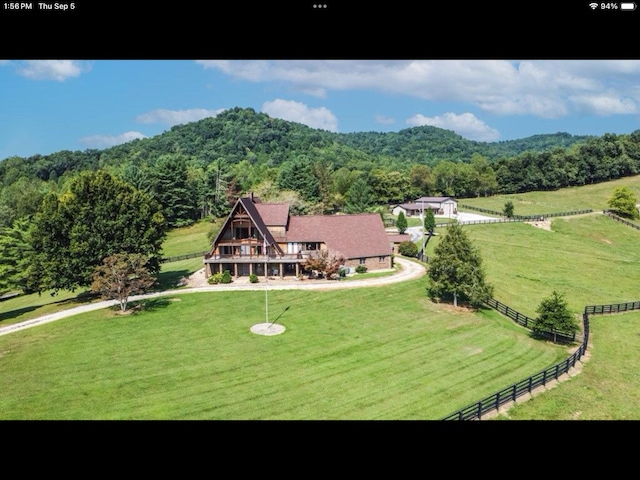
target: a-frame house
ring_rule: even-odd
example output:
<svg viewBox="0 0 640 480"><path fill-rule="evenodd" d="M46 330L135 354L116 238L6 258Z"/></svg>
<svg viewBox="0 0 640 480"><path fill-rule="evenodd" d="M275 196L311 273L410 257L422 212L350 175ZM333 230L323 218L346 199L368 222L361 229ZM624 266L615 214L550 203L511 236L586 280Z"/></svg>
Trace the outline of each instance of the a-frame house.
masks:
<svg viewBox="0 0 640 480"><path fill-rule="evenodd" d="M238 199L213 242L210 252L204 256L205 276L228 270L234 278L254 274L261 276L297 276L303 273L302 265L307 257L318 250L327 248L340 253L346 258L345 267L353 267L366 264L368 270L391 268L391 255L393 251L379 214L369 213L346 215L290 215L288 203L263 203L256 197L251 195Z"/></svg>

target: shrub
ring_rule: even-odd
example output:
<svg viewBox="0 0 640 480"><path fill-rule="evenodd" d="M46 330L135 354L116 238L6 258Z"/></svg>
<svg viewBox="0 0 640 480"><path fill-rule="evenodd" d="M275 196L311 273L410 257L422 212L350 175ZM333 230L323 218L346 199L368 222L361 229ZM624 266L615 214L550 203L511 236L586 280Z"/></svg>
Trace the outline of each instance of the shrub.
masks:
<svg viewBox="0 0 640 480"><path fill-rule="evenodd" d="M357 265L355 269L356 273L366 273L368 269L367 268L365 265Z"/></svg>
<svg viewBox="0 0 640 480"><path fill-rule="evenodd" d="M220 281L220 283L227 284L232 282L232 278L229 270L225 270L222 274Z"/></svg>
<svg viewBox="0 0 640 480"><path fill-rule="evenodd" d="M223 273L218 272L211 275L207 280L208 283L211 284L217 284L221 282Z"/></svg>
<svg viewBox="0 0 640 480"><path fill-rule="evenodd" d="M343 278L346 277L346 269L344 268L340 268L340 270L338 272L339 277Z"/></svg>
<svg viewBox="0 0 640 480"><path fill-rule="evenodd" d="M409 257L416 257L418 253L418 246L414 242L410 241L402 241L398 246L398 253L404 256Z"/></svg>
<svg viewBox="0 0 640 480"><path fill-rule="evenodd" d="M249 279L250 283L258 283L259 280L257 275L255 273L251 273L249 276Z"/></svg>

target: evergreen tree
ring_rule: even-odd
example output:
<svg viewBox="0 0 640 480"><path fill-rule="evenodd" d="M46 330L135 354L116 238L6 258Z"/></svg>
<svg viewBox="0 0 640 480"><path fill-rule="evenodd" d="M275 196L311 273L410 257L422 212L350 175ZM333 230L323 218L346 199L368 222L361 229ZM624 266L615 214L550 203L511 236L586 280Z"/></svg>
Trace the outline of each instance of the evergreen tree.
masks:
<svg viewBox="0 0 640 480"><path fill-rule="evenodd" d="M435 216L432 209L428 208L425 213L423 226L424 228L424 232L432 235L436 227L436 223Z"/></svg>
<svg viewBox="0 0 640 480"><path fill-rule="evenodd" d="M578 323L569 310L563 295L554 290L550 297L543 299L536 311L538 314L532 329L535 334L540 334L543 332L554 332L554 343L556 340L556 332L561 332L574 334L578 332L580 328Z"/></svg>
<svg viewBox="0 0 640 480"><path fill-rule="evenodd" d="M28 285L29 281L27 273L32 254L30 243L30 220L27 216L14 221L11 227L0 228L0 294L15 289L20 289L25 293L30 293Z"/></svg>
<svg viewBox="0 0 640 480"><path fill-rule="evenodd" d="M281 190L292 190L298 192L305 201L317 202L320 198L320 185L318 179L315 175L313 165L307 157L299 156L292 160L286 162L281 165L276 181L277 186Z"/></svg>
<svg viewBox="0 0 640 480"><path fill-rule="evenodd" d="M353 182L346 195L347 199L345 205L345 213L359 213L366 212L372 205L374 201L372 190L364 179L360 177Z"/></svg>
<svg viewBox="0 0 640 480"><path fill-rule="evenodd" d="M403 212L401 211L400 211L397 217L396 224L399 234L404 234L406 230L408 227L408 223L406 218Z"/></svg>
<svg viewBox="0 0 640 480"><path fill-rule="evenodd" d="M452 297L454 306L458 305L458 298L466 300L472 306L479 306L493 295L493 286L486 282L484 270L482 264L482 259L478 250L472 243L460 224L454 223L447 227L446 232L434 251L433 259L429 263L428 275L430 279L429 294L434 299L440 299Z"/></svg>
<svg viewBox="0 0 640 480"><path fill-rule="evenodd" d="M503 213L505 217L509 218L513 218L514 214L514 206L513 202L509 200L504 205Z"/></svg>
<svg viewBox="0 0 640 480"><path fill-rule="evenodd" d="M149 181L151 194L163 208L163 215L169 227L182 226L192 224L199 216L199 208L197 194L197 188L189 182L188 169L188 162L185 157L173 155L162 155L151 170Z"/></svg>

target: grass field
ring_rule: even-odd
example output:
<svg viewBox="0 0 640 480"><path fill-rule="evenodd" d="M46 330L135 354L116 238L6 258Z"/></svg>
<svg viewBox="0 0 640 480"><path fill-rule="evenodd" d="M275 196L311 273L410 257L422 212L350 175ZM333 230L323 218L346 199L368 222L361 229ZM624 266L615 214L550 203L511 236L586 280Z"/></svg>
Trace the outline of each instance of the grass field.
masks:
<svg viewBox="0 0 640 480"><path fill-rule="evenodd" d="M0 337L0 419L437 419L532 373L567 357L567 348L533 340L524 329L490 310L474 313L451 310L449 306L431 304L425 293L425 279L384 287L322 292L300 291L272 291L269 296L271 318L287 328L283 334L271 337L252 334L249 327L265 320L265 295L261 292L194 293L148 301L145 311L122 316L109 309L83 314Z"/></svg>
<svg viewBox="0 0 640 480"><path fill-rule="evenodd" d="M502 212L507 201L513 201L515 215L523 215L553 213L589 209L596 211L601 211L608 208L607 202L612 195L615 187L626 186L632 190L640 201L640 175L615 180L610 182L560 189L556 191L542 192L530 192L518 194L498 195L486 197L459 199L459 204L465 204L475 207ZM464 207L459 207L461 211L465 211Z"/></svg>
<svg viewBox="0 0 640 480"><path fill-rule="evenodd" d="M546 368L567 356L567 349L532 340L522 328L492 311L458 312L426 300L426 279L389 287L330 292L272 292L269 310L288 330L276 337L258 337L248 331L251 324L264 321L264 294L249 292L181 295L148 303L145 311L120 317L105 309L0 337L0 418L36 418L309 419L438 419ZM564 294L577 318L585 305L640 301L640 232L597 213L588 215L552 219L552 232L521 223L466 226L466 230L481 251L489 281L495 285L495 298L533 318L539 302L555 289ZM511 408L501 419L640 419L640 362L637 358L640 312L615 315L591 316L592 349L582 373L544 394ZM0 326L78 304L86 298L23 296L0 302ZM572 193L545 192L532 207L555 205L559 211L594 207L571 203L574 197L601 192L606 200L615 182L580 188ZM187 274L201 268L201 258L164 264L160 282L168 287ZM181 240L179 231L166 241L173 256L198 251L207 231L203 228L188 241ZM426 251L429 256L443 235L433 236ZM268 411L264 405L278 405Z"/></svg>

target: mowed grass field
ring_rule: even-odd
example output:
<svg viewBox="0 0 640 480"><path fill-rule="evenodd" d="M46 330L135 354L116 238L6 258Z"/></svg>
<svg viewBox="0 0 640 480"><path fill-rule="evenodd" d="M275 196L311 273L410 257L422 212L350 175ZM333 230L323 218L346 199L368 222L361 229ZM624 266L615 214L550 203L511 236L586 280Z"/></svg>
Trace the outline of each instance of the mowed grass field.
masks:
<svg viewBox="0 0 640 480"><path fill-rule="evenodd" d="M264 292L224 292L183 294L149 301L140 312L122 317L107 309L77 316L0 337L0 419L439 419L567 358L568 348L531 339L526 330L491 310L469 313L427 301L427 278L399 285L330 292L269 292L269 315L287 328L282 335L263 337L250 333L250 325L264 321ZM532 317L539 302L555 289L563 293L577 319L585 304L604 304L640 300L640 232L596 213L584 216L553 219L551 232L522 223L467 226L466 230L481 251L489 280L496 287L495 298ZM548 392L515 406L498 419L640 419L637 341L640 336L640 311L623 314L591 317L592 349L581 373ZM166 275L200 269L201 260L196 264L167 265ZM12 310L3 310L12 299L0 303L0 327L15 318ZM431 239L426 253L431 254L441 235ZM25 302L20 309L33 315L37 309Z"/></svg>
<svg viewBox="0 0 640 480"><path fill-rule="evenodd" d="M561 189L555 191L541 192L529 192L518 194L509 194L475 198L459 199L460 204L502 212L507 201L514 202L514 215L530 215L574 211L588 209L599 211L609 208L607 203L613 193L614 187L625 186L631 189L640 201L640 175L636 175L602 183ZM464 206L459 206L460 211L465 211Z"/></svg>
<svg viewBox="0 0 640 480"><path fill-rule="evenodd" d="M71 317L0 337L0 419L363 419L438 419L480 398L567 357L567 348L532 340L521 327L490 310L474 313L452 310L449 306L431 304L425 293L425 278L401 284L339 291L272 291L268 293L270 318L287 329L281 335L263 336L250 332L251 325L265 321L265 292L226 292L181 294L147 301L146 309L130 315L117 315L111 308Z"/></svg>

